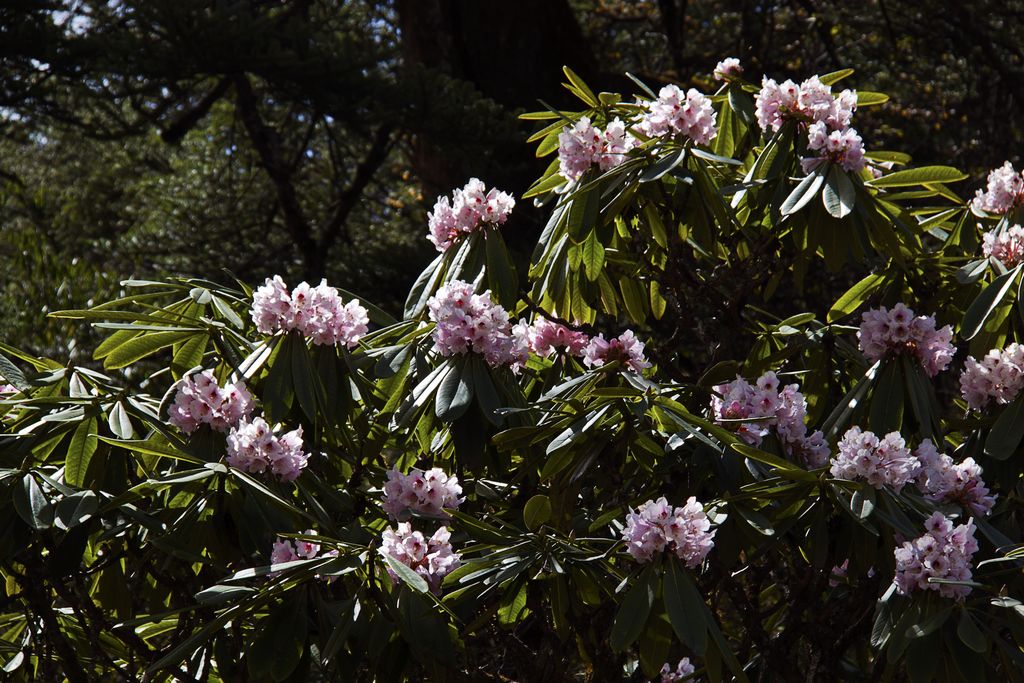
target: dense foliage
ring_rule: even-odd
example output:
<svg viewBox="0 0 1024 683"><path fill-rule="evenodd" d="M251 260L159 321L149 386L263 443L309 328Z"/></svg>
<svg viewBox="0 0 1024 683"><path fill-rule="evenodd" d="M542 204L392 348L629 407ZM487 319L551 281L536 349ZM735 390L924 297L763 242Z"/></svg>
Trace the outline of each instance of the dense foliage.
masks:
<svg viewBox="0 0 1024 683"><path fill-rule="evenodd" d="M0 567L5 578L1 648L7 672L20 679L237 680L682 680L691 675L713 680L1022 680L1023 613L1018 543L1024 373L1019 339L1024 176L1011 168L999 168L972 202L951 188L968 176L949 166L912 167L906 153L876 150L850 126L863 110L888 100L878 92L831 91L850 70L793 83L754 79L727 59L714 72L721 85L714 94L635 82L635 95L593 91L567 68L567 87L584 109L532 112L538 158L558 153L539 180L517 198L474 179L433 205L426 232L439 253L411 288L400 320L344 289L268 278L260 287L181 278L126 281L124 298L51 316L90 324L106 336L92 354L106 372L1 346L0 371L7 379L0 457ZM509 218L530 198L548 217L522 281L505 246ZM852 284L836 302L822 300L834 282Z"/></svg>

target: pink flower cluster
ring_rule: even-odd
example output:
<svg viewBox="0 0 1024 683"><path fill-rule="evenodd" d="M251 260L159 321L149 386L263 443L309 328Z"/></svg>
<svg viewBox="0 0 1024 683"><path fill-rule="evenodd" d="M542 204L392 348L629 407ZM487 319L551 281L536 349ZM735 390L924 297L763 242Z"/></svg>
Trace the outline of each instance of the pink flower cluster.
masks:
<svg viewBox="0 0 1024 683"><path fill-rule="evenodd" d="M652 365L644 356L645 344L637 339L632 330L627 330L617 337L606 340L601 334L590 339L583 352L583 361L588 368L597 367L619 360L626 368L638 374Z"/></svg>
<svg viewBox="0 0 1024 683"><path fill-rule="evenodd" d="M856 92L844 89L838 96L833 96L830 86L823 84L816 75L798 85L790 79L780 84L774 80L764 77L762 81L762 88L756 98L756 117L763 131L778 131L787 119L794 119L806 123L821 122L826 124L828 129L842 131L849 127L857 102Z"/></svg>
<svg viewBox="0 0 1024 683"><path fill-rule="evenodd" d="M751 419L755 421L726 425L735 430L743 440L752 445L758 445L773 427L787 453L792 456L798 456L808 467L815 468L822 467L829 458L829 449L822 433L818 431L809 434L804 421L806 414L806 402L796 383L781 388L775 372L767 372L758 379L754 387L740 377L727 384L715 386L711 402L712 416L718 422Z"/></svg>
<svg viewBox="0 0 1024 683"><path fill-rule="evenodd" d="M695 672L695 668L688 657L683 657L678 663L674 670L669 663L665 663L660 672L660 683L681 683L689 679Z"/></svg>
<svg viewBox="0 0 1024 683"><path fill-rule="evenodd" d="M921 465L917 484L928 499L938 503L957 503L968 509L974 515L982 517L989 515L996 501L996 496L989 495L989 490L981 477L982 469L971 457L966 458L960 463L955 463L949 455L940 454L931 440L924 440L914 452Z"/></svg>
<svg viewBox="0 0 1024 683"><path fill-rule="evenodd" d="M737 77L743 73L743 69L739 59L732 57L724 59L717 64L713 73L714 80L722 81Z"/></svg>
<svg viewBox="0 0 1024 683"><path fill-rule="evenodd" d="M996 228L984 234L982 248L985 256L998 261L1007 269L1011 269L1020 264L1024 259L1024 226L1014 225L1004 229Z"/></svg>
<svg viewBox="0 0 1024 683"><path fill-rule="evenodd" d="M676 85L667 85L660 90L658 99L643 103L648 110L639 123L639 129L646 135L652 137L669 137L682 136L690 139L699 144L706 144L717 135L716 122L717 115L710 99L695 89L690 89L685 93Z"/></svg>
<svg viewBox="0 0 1024 683"><path fill-rule="evenodd" d="M465 499L460 497L462 490L457 476L449 476L439 468L433 468L425 472L414 468L407 476L395 469L389 471L383 489L384 493L383 508L386 514L397 520L400 514L407 509L424 514L441 517L450 517L445 508L457 508Z"/></svg>
<svg viewBox="0 0 1024 683"><path fill-rule="evenodd" d="M251 473L262 473L269 470L283 481L289 482L295 480L307 465L309 455L303 452L302 427L278 436L262 418L257 417L250 420L243 420L229 432L227 439L227 462L233 467Z"/></svg>
<svg viewBox="0 0 1024 683"><path fill-rule="evenodd" d="M408 521L397 524L397 530L387 529L382 533L381 546L378 551L383 556L389 556L413 570L426 581L432 592L439 595L442 579L461 564L461 557L454 552L450 544L450 531L445 527L439 527L429 539L424 537L419 531L413 531ZM396 585L399 579L389 565L387 571Z"/></svg>
<svg viewBox="0 0 1024 683"><path fill-rule="evenodd" d="M516 202L511 195L493 188L488 190L483 182L476 178L471 178L464 187L453 191L451 200L445 196L439 197L428 217L429 232L428 238L440 252L447 251L461 234L468 234L485 224L504 225Z"/></svg>
<svg viewBox="0 0 1024 683"><path fill-rule="evenodd" d="M0 383L0 395L4 395L13 394L19 393L19 390L14 385L6 383Z"/></svg>
<svg viewBox="0 0 1024 683"><path fill-rule="evenodd" d="M628 513L625 527L622 533L628 553L638 562L650 562L655 554L667 549L673 552L691 568L699 565L714 546L715 531L710 531L710 523L701 504L692 495L683 507L672 508L664 497L643 503L636 511Z"/></svg>
<svg viewBox="0 0 1024 683"><path fill-rule="evenodd" d="M279 537L277 541L273 543L270 561L272 565L285 563L303 559L312 559L318 557L334 557L338 555L338 550L330 550L320 555L320 544L311 541L282 539ZM315 535L314 530L308 529L301 533L307 536ZM275 571L271 576L277 575Z"/></svg>
<svg viewBox="0 0 1024 683"><path fill-rule="evenodd" d="M558 137L559 143L558 154L561 174L568 179L576 180L593 165L597 165L603 171L616 167L624 161L626 153L636 146L636 139L626 131L624 122L617 118L610 122L604 131L593 125L588 117L581 117L573 126L564 128Z"/></svg>
<svg viewBox="0 0 1024 683"><path fill-rule="evenodd" d="M900 594L907 595L916 590L931 590L939 592L943 597L963 599L972 591L970 586L928 582L929 578L963 581L970 581L972 577L972 558L978 547L974 534L976 528L972 521L954 527L953 522L939 512L934 512L925 522L926 533L912 542L905 542L894 551L896 570L894 582Z"/></svg>
<svg viewBox="0 0 1024 683"><path fill-rule="evenodd" d="M839 165L846 171L858 172L864 168L865 164L864 150L861 138L855 129L851 128L830 131L825 122L818 121L808 127L808 149L819 153L818 157L807 157L801 160L802 170L807 173L819 166L827 160Z"/></svg>
<svg viewBox="0 0 1024 683"><path fill-rule="evenodd" d="M920 463L906 446L906 442L898 432L892 432L879 439L872 431L863 431L857 425L847 431L838 445L838 456L833 460L830 470L832 477L849 480L864 480L877 489L887 485L898 493L907 484L914 481L920 472Z"/></svg>
<svg viewBox="0 0 1024 683"><path fill-rule="evenodd" d="M936 320L931 316L915 316L914 312L903 304L899 303L890 311L884 307L864 312L858 335L860 348L866 358L874 362L886 357L907 353L916 357L928 376L933 377L947 368L957 349L951 344L952 330L948 325L936 330Z"/></svg>
<svg viewBox="0 0 1024 683"><path fill-rule="evenodd" d="M1024 386L1024 347L1016 343L1012 343L1004 349L992 349L979 361L972 356L968 356L960 381L961 392L970 409L980 411L993 401L998 404L1007 404L1014 400Z"/></svg>
<svg viewBox="0 0 1024 683"><path fill-rule="evenodd" d="M433 334L434 350L444 356L463 354L471 351L482 354L491 367L506 365L519 366L526 362L528 354L528 344L520 327L514 335L506 309L492 301L489 290L481 294L474 294L472 285L460 280L455 280L444 285L428 301L429 316L436 324Z"/></svg>
<svg viewBox="0 0 1024 683"><path fill-rule="evenodd" d="M207 424L217 431L224 432L250 414L253 408L253 398L242 381L220 387L212 371L206 370L183 378L179 381L174 402L168 409L170 424L191 435L201 424Z"/></svg>
<svg viewBox="0 0 1024 683"><path fill-rule="evenodd" d="M539 356L545 358L549 357L561 349L574 356L582 356L590 341L586 334L572 329L543 317L539 317L526 330L526 337L530 351Z"/></svg>
<svg viewBox="0 0 1024 683"><path fill-rule="evenodd" d="M978 190L972 204L973 209L980 213L984 212L1001 215L1007 214L1020 205L1024 204L1024 172L1018 173L1008 160L1003 166L992 170L989 174L987 180L987 186L985 190Z"/></svg>
<svg viewBox="0 0 1024 683"><path fill-rule="evenodd" d="M289 294L287 286L279 276L275 276L254 292L251 316L259 332L266 334L273 334L279 331L297 330L318 345L331 345L344 344L351 349L367 332L368 318L366 310L357 300L344 303L336 288L328 286L325 279L315 288L303 281Z"/></svg>

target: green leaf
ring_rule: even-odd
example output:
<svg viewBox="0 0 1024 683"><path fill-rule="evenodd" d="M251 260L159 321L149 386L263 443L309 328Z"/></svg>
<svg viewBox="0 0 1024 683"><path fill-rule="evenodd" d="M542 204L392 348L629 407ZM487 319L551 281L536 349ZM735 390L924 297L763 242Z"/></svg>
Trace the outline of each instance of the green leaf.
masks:
<svg viewBox="0 0 1024 683"><path fill-rule="evenodd" d="M87 521L95 514L99 507L99 497L92 491L86 490L67 495L57 504L55 514L55 525L61 529L68 530Z"/></svg>
<svg viewBox="0 0 1024 683"><path fill-rule="evenodd" d="M473 399L474 373L471 363L467 363L467 357L461 357L451 362L451 368L439 385L435 399L435 414L438 418L447 422L453 421L464 415L471 404Z"/></svg>
<svg viewBox="0 0 1024 683"><path fill-rule="evenodd" d="M297 667L305 649L307 629L306 600L298 597L291 597L284 600L260 622L260 630L247 649L247 667L250 677L259 680L284 681Z"/></svg>
<svg viewBox="0 0 1024 683"><path fill-rule="evenodd" d="M426 593L429 589L428 585L422 577L409 567L388 554L382 554L382 556L398 577L413 590L420 593Z"/></svg>
<svg viewBox="0 0 1024 683"><path fill-rule="evenodd" d="M876 106L888 102L890 98L887 94L868 91L857 91L857 105L858 107Z"/></svg>
<svg viewBox="0 0 1024 683"><path fill-rule="evenodd" d="M855 73L855 69L850 68L839 70L820 76L819 79L822 84L831 86L840 81Z"/></svg>
<svg viewBox="0 0 1024 683"><path fill-rule="evenodd" d="M957 635L962 642L975 652L983 654L988 650L988 642L984 634L979 627L966 608L962 608L961 618L960 618L957 629Z"/></svg>
<svg viewBox="0 0 1024 683"><path fill-rule="evenodd" d="M179 379L188 371L202 364L204 355L209 339L209 334L194 334L178 345L172 356L171 369L173 378Z"/></svg>
<svg viewBox="0 0 1024 683"><path fill-rule="evenodd" d="M854 206L856 194L852 183L844 170L837 165L832 165L822 195L823 204L830 215L836 218L844 218L852 212Z"/></svg>
<svg viewBox="0 0 1024 683"><path fill-rule="evenodd" d="M182 332L158 332L134 337L123 343L112 350L104 357L104 367L108 369L117 369L125 367L143 358L175 344L192 336L195 333L188 331Z"/></svg>
<svg viewBox="0 0 1024 683"><path fill-rule="evenodd" d="M898 431L902 425L904 408L904 384L900 364L897 359L884 360L878 380L875 384L871 399L870 416L871 431L881 436L892 431Z"/></svg>
<svg viewBox="0 0 1024 683"><path fill-rule="evenodd" d="M1024 395L1020 395L1008 405L994 423L985 442L984 449L986 454L998 460L1005 460L1015 453L1024 436Z"/></svg>
<svg viewBox="0 0 1024 683"><path fill-rule="evenodd" d="M588 236L581 248L582 261L587 279L592 282L598 278L602 271L605 259L605 249L597 237L596 231L592 231Z"/></svg>
<svg viewBox="0 0 1024 683"><path fill-rule="evenodd" d="M279 357L276 362L291 363L291 380L295 395L303 412L314 425L318 421L317 390L315 385L317 379L310 356L310 352L306 344L305 339L300 336L295 336L290 345L290 358Z"/></svg>
<svg viewBox="0 0 1024 683"><path fill-rule="evenodd" d="M827 321L831 323L851 313L862 305L871 293L887 282L885 275L880 273L875 273L867 276L854 285L839 298L829 311L827 315Z"/></svg>
<svg viewBox="0 0 1024 683"><path fill-rule="evenodd" d="M552 507L550 499L546 495L538 494L530 498L525 505L523 514L526 527L531 531L535 531L551 519L552 511Z"/></svg>
<svg viewBox="0 0 1024 683"><path fill-rule="evenodd" d="M659 179L670 172L680 164L685 159L686 153L685 147L679 149L670 151L649 166L639 175L639 183L648 183Z"/></svg>
<svg viewBox="0 0 1024 683"><path fill-rule="evenodd" d="M702 612L703 600L689 579L684 574L685 570L681 566L677 557L669 557L668 568L663 578L662 590L664 603L673 629L681 641L698 656L704 656L707 645L707 627Z"/></svg>
<svg viewBox="0 0 1024 683"><path fill-rule="evenodd" d="M118 437L122 439L131 439L134 433L134 430L130 419L121 401L116 401L108 412L108 426L112 432Z"/></svg>
<svg viewBox="0 0 1024 683"><path fill-rule="evenodd" d="M624 277L619 280L619 287L625 306L630 317L634 322L641 323L645 321L647 317L647 306L649 301L646 290L641 282L634 277Z"/></svg>
<svg viewBox="0 0 1024 683"><path fill-rule="evenodd" d="M570 90L576 94L590 107L596 107L600 106L600 102L593 92L580 77L567 66L563 66L563 71L572 86Z"/></svg>
<svg viewBox="0 0 1024 683"><path fill-rule="evenodd" d="M946 166L927 166L899 171L871 180L867 184L873 187L896 187L918 185L939 182L955 182L965 179L969 176L955 168Z"/></svg>
<svg viewBox="0 0 1024 683"><path fill-rule="evenodd" d="M966 340L973 339L982 329L986 321L1012 286L1014 281L1020 272L1020 266L998 277L981 292L970 305L965 313L959 335Z"/></svg>
<svg viewBox="0 0 1024 683"><path fill-rule="evenodd" d="M65 462L65 480L70 486L80 487L84 485L85 477L89 464L98 446L97 434L98 428L97 418L93 416L82 422L76 429L71 440Z"/></svg>
<svg viewBox="0 0 1024 683"><path fill-rule="evenodd" d="M784 217L798 212L817 196L826 177L817 167L801 181L781 205L780 210Z"/></svg>
<svg viewBox="0 0 1024 683"><path fill-rule="evenodd" d="M33 529L42 530L51 526L54 518L54 512L53 507L37 482L32 473L25 473L22 479L21 486L15 486L12 495L14 508L20 517Z"/></svg>
<svg viewBox="0 0 1024 683"><path fill-rule="evenodd" d="M626 594L614 619L610 636L610 644L614 652L622 652L638 639L642 631L650 613L655 597L654 574L654 565L650 563L641 574L637 582Z"/></svg>

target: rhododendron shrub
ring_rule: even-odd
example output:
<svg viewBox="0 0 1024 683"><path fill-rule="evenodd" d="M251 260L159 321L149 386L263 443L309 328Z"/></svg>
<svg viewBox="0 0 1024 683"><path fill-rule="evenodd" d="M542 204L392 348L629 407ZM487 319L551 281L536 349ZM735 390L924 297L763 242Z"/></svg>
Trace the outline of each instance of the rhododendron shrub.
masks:
<svg viewBox="0 0 1024 683"><path fill-rule="evenodd" d="M486 178L468 180L424 212L422 240L435 257L416 279L402 311L385 311L344 282L289 285L272 272L260 283L188 278L125 282L122 298L53 316L95 325L105 336L87 364L38 358L0 342L0 570L4 578L0 664L16 680L346 681L1023 680L1024 584L1019 506L1024 458L1020 175L998 158L987 180L944 166L914 166L908 154L878 149L877 117L861 117L886 96L848 84L852 73L763 75L732 57L680 84L596 93L567 68L567 87L580 106L525 114L545 167L533 186L493 188ZM519 211L529 204L547 220L530 254L510 254L504 238L532 234Z"/></svg>

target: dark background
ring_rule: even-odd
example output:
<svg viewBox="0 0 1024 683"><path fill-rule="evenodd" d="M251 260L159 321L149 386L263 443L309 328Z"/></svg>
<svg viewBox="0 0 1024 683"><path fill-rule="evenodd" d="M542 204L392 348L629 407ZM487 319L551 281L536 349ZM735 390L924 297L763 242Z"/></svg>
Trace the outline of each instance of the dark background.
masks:
<svg viewBox="0 0 1024 683"><path fill-rule="evenodd" d="M560 87L562 65L569 65L597 89L633 94L626 70L653 84L675 82L711 91L710 72L721 57L738 56L751 77L800 78L848 67L857 69L847 86L889 93L890 103L858 114L856 125L869 148L908 151L917 163L957 165L975 175L965 194L983 182L986 171L1009 158L1020 166L1024 123L1024 2L943 0L732 2L677 0L646 2L399 0L393 2L132 0L47 2L7 0L0 11L0 340L57 357L78 356L93 343L88 329L44 317L52 309L82 307L118 296L122 278L186 274L227 281L232 273L252 284L278 272L290 281L323 278L396 310L412 280L435 253L425 238L426 212L436 198L475 175L518 196L546 166L523 141L532 129L515 115L548 104L578 108ZM523 253L536 235L542 212L521 201L504 232L513 248Z"/></svg>

